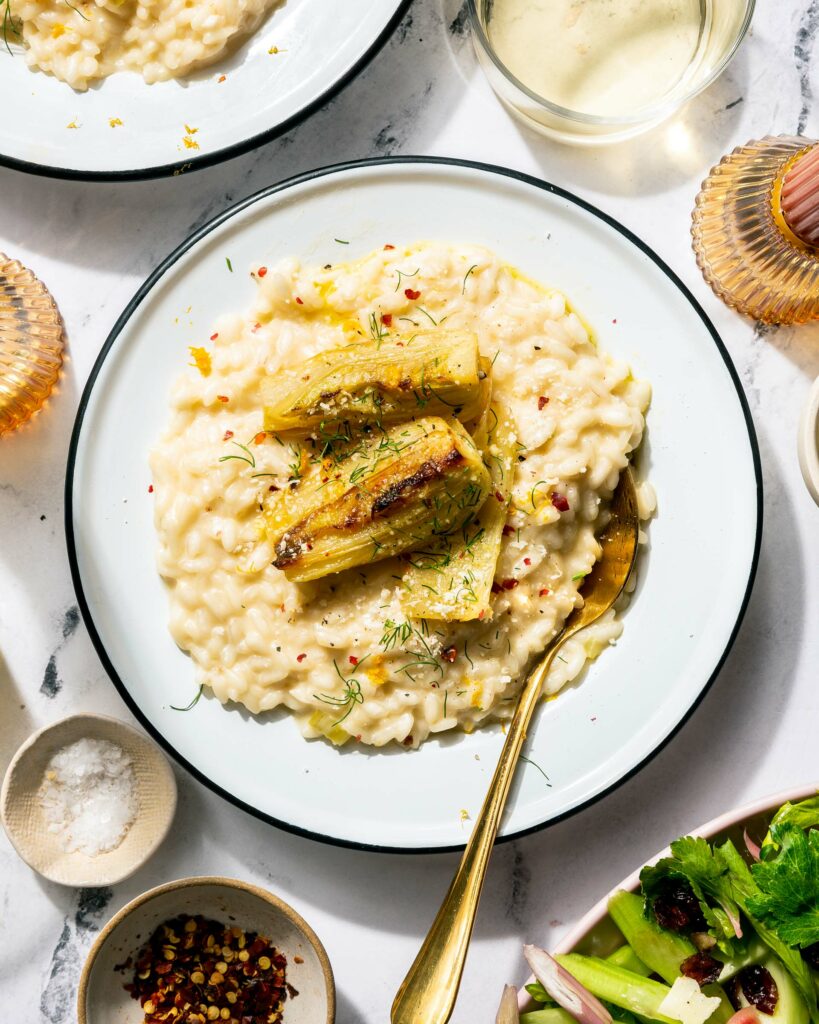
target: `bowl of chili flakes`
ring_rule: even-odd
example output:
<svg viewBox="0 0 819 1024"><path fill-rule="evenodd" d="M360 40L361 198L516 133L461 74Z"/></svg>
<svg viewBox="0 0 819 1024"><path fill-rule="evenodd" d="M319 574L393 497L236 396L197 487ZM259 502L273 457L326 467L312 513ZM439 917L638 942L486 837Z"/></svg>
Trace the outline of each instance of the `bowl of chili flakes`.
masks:
<svg viewBox="0 0 819 1024"><path fill-rule="evenodd" d="M156 1024L166 1021L176 1024L276 1024L284 1018L287 1024L335 1024L335 986L330 962L318 936L293 908L266 890L238 880L216 877L194 877L166 883L137 897L116 914L101 931L89 953L81 974L78 995L78 1024Z"/></svg>

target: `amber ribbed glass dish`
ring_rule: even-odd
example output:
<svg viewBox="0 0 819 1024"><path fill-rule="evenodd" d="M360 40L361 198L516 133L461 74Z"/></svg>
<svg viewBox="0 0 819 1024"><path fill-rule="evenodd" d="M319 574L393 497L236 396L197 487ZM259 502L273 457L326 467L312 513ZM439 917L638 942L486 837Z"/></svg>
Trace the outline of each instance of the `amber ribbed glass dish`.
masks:
<svg viewBox="0 0 819 1024"><path fill-rule="evenodd" d="M712 169L697 198L693 216L692 233L697 262L707 282L721 299L742 313L768 323L800 323L819 318L819 250L801 240L788 225L781 206L783 178L817 144L812 140L801 137L766 137L737 148Z"/></svg>
<svg viewBox="0 0 819 1024"><path fill-rule="evenodd" d="M63 360L64 330L60 315L49 292L30 270L0 252L0 435L15 429L38 411L50 395L59 376Z"/></svg>

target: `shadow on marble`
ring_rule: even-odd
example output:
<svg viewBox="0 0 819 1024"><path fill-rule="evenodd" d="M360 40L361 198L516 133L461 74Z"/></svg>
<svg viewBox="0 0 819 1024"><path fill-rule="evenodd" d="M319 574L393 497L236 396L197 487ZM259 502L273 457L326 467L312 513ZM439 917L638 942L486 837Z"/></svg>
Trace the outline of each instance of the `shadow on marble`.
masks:
<svg viewBox="0 0 819 1024"><path fill-rule="evenodd" d="M811 380L819 375L819 322L813 322L804 325L779 327L760 323L756 324L754 331L755 337L760 339L766 344L770 344L783 354Z"/></svg>
<svg viewBox="0 0 819 1024"><path fill-rule="evenodd" d="M0 703L4 710L0 718L0 779L4 773L17 749L35 729L35 722L28 709L26 701L1 651L0 653Z"/></svg>

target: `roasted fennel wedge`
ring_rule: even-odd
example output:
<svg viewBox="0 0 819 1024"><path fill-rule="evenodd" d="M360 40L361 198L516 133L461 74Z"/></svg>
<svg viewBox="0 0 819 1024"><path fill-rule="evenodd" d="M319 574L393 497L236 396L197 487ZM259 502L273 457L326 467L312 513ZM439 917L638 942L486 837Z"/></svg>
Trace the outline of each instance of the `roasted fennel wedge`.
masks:
<svg viewBox="0 0 819 1024"><path fill-rule="evenodd" d="M262 386L265 431L276 432L292 430L309 431L329 422L343 420L355 425L378 423L383 424L429 415L456 416L464 422L479 416L486 397L487 365L480 360L476 335L468 332L439 329L400 336L357 342L345 347L322 352L300 364L297 369L266 380Z"/></svg>
<svg viewBox="0 0 819 1024"><path fill-rule="evenodd" d="M516 461L516 437L513 423L506 408L495 401L479 422L474 439L482 454L491 479L490 497L453 531L436 537L423 549L415 549L410 557L410 565L404 575L400 601L406 614L414 617L453 621L465 621L490 618L492 614L490 599L513 484Z"/></svg>
<svg viewBox="0 0 819 1024"><path fill-rule="evenodd" d="M490 475L474 442L456 420L427 417L386 429L373 428L347 450L310 467L294 488L272 494L265 510L266 527L275 551L273 565L284 571L289 580L301 583L389 557L411 549L424 547L434 535L458 529L485 501L490 489Z"/></svg>

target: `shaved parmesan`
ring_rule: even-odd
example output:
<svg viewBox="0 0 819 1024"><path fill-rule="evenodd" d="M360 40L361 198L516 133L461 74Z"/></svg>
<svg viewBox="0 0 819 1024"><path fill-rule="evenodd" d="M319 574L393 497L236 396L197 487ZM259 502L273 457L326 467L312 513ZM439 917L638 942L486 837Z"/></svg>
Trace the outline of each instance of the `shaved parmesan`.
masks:
<svg viewBox="0 0 819 1024"><path fill-rule="evenodd" d="M694 979L685 977L678 977L674 983L669 993L659 1006L659 1014L679 1021L683 1024L704 1024L720 1005L719 997L709 997L702 992L698 984Z"/></svg>

